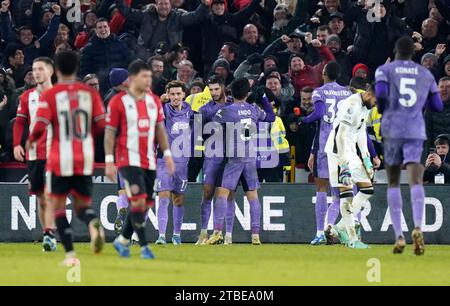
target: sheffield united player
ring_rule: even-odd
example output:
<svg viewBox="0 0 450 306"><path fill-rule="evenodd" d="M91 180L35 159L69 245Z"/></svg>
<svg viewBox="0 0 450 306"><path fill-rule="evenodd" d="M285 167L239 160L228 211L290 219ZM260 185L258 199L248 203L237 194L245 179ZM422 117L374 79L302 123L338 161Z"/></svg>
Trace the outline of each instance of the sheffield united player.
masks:
<svg viewBox="0 0 450 306"><path fill-rule="evenodd" d="M156 164L156 152L155 139L163 153L164 160L169 175L174 174L175 168L168 142L164 124L164 115L161 103L158 97L151 92L152 77L150 68L144 61L138 60L131 63L128 69L130 85L128 91L120 93L113 97L108 107L107 124L105 134L105 150L106 174L109 179L116 180L116 169L114 163L114 146L115 148L115 160L120 174L123 178L127 195L131 204L131 211L126 218L122 233L114 242L114 246L121 257L130 257L130 240L134 230L138 236L141 249L141 258L153 260L154 256L148 247L145 232L145 224L147 208L154 205L154 187Z"/></svg>
<svg viewBox="0 0 450 306"><path fill-rule="evenodd" d="M71 229L66 216L66 199L70 193L74 199L74 209L76 216L88 226L91 238L91 246L95 254L101 252L104 244L104 233L99 219L91 208L92 186L92 177L94 166L94 134L101 134L105 126L103 102L99 94L88 86L76 81L79 59L77 54L71 51L65 51L55 55L55 66L58 82L53 88L42 93L37 114L36 124L29 137L29 143L33 143L41 137L48 125L52 127L52 132L51 146L47 163L46 188L51 202L55 210L56 226L61 240L66 252L66 258L65 263L70 264L76 257L73 246Z"/></svg>
<svg viewBox="0 0 450 306"><path fill-rule="evenodd" d="M381 130L384 140L384 155L388 179L387 199L393 226L395 233L396 243L394 249L395 254L403 253L406 243L401 227L402 199L400 187L400 177L402 166L406 165L409 181L414 223L415 228L412 233L415 255L424 255L424 239L421 229L424 213L424 204L425 194L423 186L423 176L424 168L421 163L423 145L426 138L425 123L423 113L424 107L428 106L431 110L439 112L443 110L443 106L435 79L428 69L427 69L411 60L415 53L414 42L410 37L401 37L396 44L396 60L377 69L376 74L376 94L379 113L383 113L383 119L381 125Z"/></svg>
<svg viewBox="0 0 450 306"><path fill-rule="evenodd" d="M184 101L186 89L184 83L177 81L172 81L166 85L166 90L169 100L163 107L165 119L165 125L173 155L176 171L172 176L167 170L167 166L162 158L163 154L160 150L158 151L157 172L157 184L156 186L159 198L159 204L157 213L159 233L159 237L155 244L166 244L166 231L168 220L168 208L171 198L173 203L173 230L172 243L175 245L181 245L181 228L183 223L184 213L184 195L187 187L188 177L188 164L191 153L191 130L190 126L193 115L193 111L188 103Z"/></svg>
<svg viewBox="0 0 450 306"><path fill-rule="evenodd" d="M222 230L227 208L227 203L230 193L236 190L239 181L241 181L248 200L250 204L251 225L252 237L252 244L257 245L261 244L259 235L261 212L261 205L258 198L258 193L259 183L256 165L256 152L251 153L256 146L252 144L252 140L256 139L257 122L261 121L272 122L276 119L272 106L267 99L263 99L263 110L246 102L250 89L250 85L247 79L243 78L233 81L231 87L232 95L234 99L234 103L219 110L213 120L223 125L226 132L226 140L224 144L224 151L227 154L222 163L222 168L219 172L216 184L217 188L214 206L214 232L206 244L217 244L217 241L223 240L222 234ZM230 123L233 128L229 128Z"/></svg>
<svg viewBox="0 0 450 306"><path fill-rule="evenodd" d="M46 202L44 190L45 180L45 167L47 156L47 146L51 137L51 132L44 131L41 137L35 142L31 143L29 148L26 153L26 157L29 182L29 193L37 196L39 218L43 232L43 251L56 251L56 240L54 234L55 227L54 212ZM37 87L24 92L20 98L16 119L13 130L14 156L17 161L23 162L25 153L24 149L21 144L21 140L26 125L31 133L36 122L36 118L40 96L45 91L52 88L51 78L54 73L53 62L50 58L44 57L38 57L33 62L32 69L33 77L36 81Z"/></svg>

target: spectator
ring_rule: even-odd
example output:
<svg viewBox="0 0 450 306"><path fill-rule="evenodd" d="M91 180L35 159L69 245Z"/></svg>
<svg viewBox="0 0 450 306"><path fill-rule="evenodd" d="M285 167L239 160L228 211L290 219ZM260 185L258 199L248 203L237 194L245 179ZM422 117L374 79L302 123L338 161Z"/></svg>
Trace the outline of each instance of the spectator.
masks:
<svg viewBox="0 0 450 306"><path fill-rule="evenodd" d="M166 91L165 89L167 84L169 81L165 78L163 74L165 69L164 59L161 55L156 55L148 59L148 63L152 71L152 91L159 96L163 95Z"/></svg>
<svg viewBox="0 0 450 306"><path fill-rule="evenodd" d="M109 25L106 19L101 18L97 20L95 28L95 35L90 40L88 44L81 50L80 69L79 74L83 75L95 73L98 77L100 82L100 89L101 93L105 93L109 89L108 82L108 77L109 73L112 68L126 68L130 62L135 59L135 55L131 51L123 42L118 39L116 35L111 33Z"/></svg>
<svg viewBox="0 0 450 306"><path fill-rule="evenodd" d="M324 45L325 45L328 38L332 33L330 29L327 25L319 26L316 32L316 38Z"/></svg>
<svg viewBox="0 0 450 306"><path fill-rule="evenodd" d="M9 44L4 51L4 57L2 65L6 71L10 74L15 83L15 85L20 87L24 85L23 77L24 73L26 67L24 63L24 53L22 47L16 44Z"/></svg>
<svg viewBox="0 0 450 306"><path fill-rule="evenodd" d="M206 86L202 81L198 80L198 81L193 82L190 88L189 89L189 95L192 95L202 93Z"/></svg>
<svg viewBox="0 0 450 306"><path fill-rule="evenodd" d="M111 87L111 88L106 94L103 100L104 100L105 107L106 109L112 97L121 92L127 90L129 84L128 81L128 73L127 69L119 68L113 68L110 73L109 75L109 79Z"/></svg>
<svg viewBox="0 0 450 306"><path fill-rule="evenodd" d="M298 0L295 9L294 16L291 16L291 13L289 11L289 7L285 4L277 4L273 12L273 22L271 34L271 40L272 42L284 35L288 35L293 32L300 25L306 20L307 16L307 12L308 0Z"/></svg>
<svg viewBox="0 0 450 306"><path fill-rule="evenodd" d="M181 62L180 63L178 67L176 76L176 80L183 82L186 86L186 87L190 87L192 84L197 75L197 73L194 69L192 62L191 63L189 60L185 60Z"/></svg>
<svg viewBox="0 0 450 306"><path fill-rule="evenodd" d="M330 30L331 34L337 35L340 38L341 42L341 48L345 50L347 49L347 47L353 43L353 37L351 32L346 28L344 18L344 14L340 12L335 12L330 15L330 19L328 23L328 27Z"/></svg>
<svg viewBox="0 0 450 306"><path fill-rule="evenodd" d="M423 55L420 62L422 66L429 70L432 70L437 67L436 66L438 61L438 57L435 54L431 53L427 53Z"/></svg>
<svg viewBox="0 0 450 306"><path fill-rule="evenodd" d="M34 79L31 66L28 66L24 71L24 78L23 76L24 82L24 86L17 88L16 92L17 96L19 96L24 92L29 89L34 88L36 85L36 83Z"/></svg>
<svg viewBox="0 0 450 306"><path fill-rule="evenodd" d="M17 108L18 106L17 102L17 98L14 93L15 87L14 89L13 81L9 78L4 70L0 70L0 132L0 148L6 148L6 135L5 131L7 131L9 125L11 120L15 117Z"/></svg>
<svg viewBox="0 0 450 306"><path fill-rule="evenodd" d="M431 150L427 158L425 165L424 181L430 183L440 183L442 182L437 182L439 177L443 175L444 183L446 184L450 184L450 154L449 156L450 135L443 134L437 137L434 143L435 148Z"/></svg>
<svg viewBox="0 0 450 306"><path fill-rule="evenodd" d="M227 60L223 59L224 58L220 58L216 60L212 66L212 69L211 74L217 75L217 76L222 78L225 82L226 86L228 86L234 80L233 75L230 70L230 65Z"/></svg>
<svg viewBox="0 0 450 306"><path fill-rule="evenodd" d="M359 63L355 65L352 70L352 78L359 78L363 79L368 80L369 72L369 68L367 65L360 63Z"/></svg>
<svg viewBox="0 0 450 306"><path fill-rule="evenodd" d="M19 28L18 35L16 35L12 25L12 21L10 17L9 8L9 0L1 2L0 13L1 35L3 39L7 41L8 44L13 43L17 43L23 50L25 58L24 60L26 65L31 65L34 59L39 56L51 56L52 52L52 45L56 37L60 20L61 9L59 5L53 5L52 9L55 12L48 27L46 32L38 39L34 39L33 28L30 26L23 26Z"/></svg>
<svg viewBox="0 0 450 306"><path fill-rule="evenodd" d="M69 39L70 35L70 29L64 24L59 24L57 35L54 42L54 49L56 49L56 47L61 45L64 44L64 45L68 44L70 45Z"/></svg>
<svg viewBox="0 0 450 306"><path fill-rule="evenodd" d="M245 23L253 14L259 6L261 0L254 0L244 9L233 14L228 11L226 0L212 0L211 13L202 24L203 48L204 71L208 72L216 59L224 43L228 41L235 42L239 42L240 31L245 24Z"/></svg>
<svg viewBox="0 0 450 306"><path fill-rule="evenodd" d="M230 66L230 70L233 74L237 67L238 67L238 63L237 58L239 54L239 47L236 43L230 42L225 42L221 49L219 53L219 58L223 58L229 62Z"/></svg>
<svg viewBox="0 0 450 306"><path fill-rule="evenodd" d="M97 20L97 16L95 12L91 11L87 11L87 12L83 14L83 22L81 26L75 39L74 46L77 50L79 50L86 46L89 41L91 34L91 33L95 31L95 25Z"/></svg>
<svg viewBox="0 0 450 306"><path fill-rule="evenodd" d="M439 87L441 99L444 105L444 109L442 113L437 113L426 111L425 116L426 127L428 140L431 141L441 134L450 134L450 77L444 77L439 80ZM428 148L432 148L432 143L428 143Z"/></svg>
<svg viewBox="0 0 450 306"><path fill-rule="evenodd" d="M293 109L296 105L296 101L292 95L287 95L283 92L282 81L280 77L274 73L270 73L265 79L265 88L267 88L275 98L274 99L275 105L278 111L277 115L285 119L286 114L293 112Z"/></svg>
<svg viewBox="0 0 450 306"><path fill-rule="evenodd" d="M100 91L100 85L99 80L96 74L87 74L82 80L82 82L89 86L93 88L97 91Z"/></svg>
<svg viewBox="0 0 450 306"><path fill-rule="evenodd" d="M257 53L261 54L264 50L266 46L261 41L261 37L259 33L258 28L253 24L248 24L243 28L243 33L242 40L239 46L239 62L244 61L248 56L252 54Z"/></svg>
<svg viewBox="0 0 450 306"><path fill-rule="evenodd" d="M151 6L148 12L144 12L140 10L133 10L124 5L124 0L117 0L116 3L120 11L125 17L133 20L140 28L138 44L140 49L138 56L145 59L154 54L155 49L159 43L163 42L167 43L170 48L182 42L183 28L190 25L198 24L204 21L208 14L211 0L203 0L196 10L192 12L187 12L183 10L173 9L170 0L156 0L156 6Z"/></svg>
<svg viewBox="0 0 450 306"><path fill-rule="evenodd" d="M312 43L314 47L318 48L322 59L320 63L314 66L306 65L303 60L299 55L292 55L289 62L289 70L288 74L291 79L293 85L295 89L295 97L299 98L302 89L307 86L314 88L319 87L322 82L321 76L324 67L328 62L336 60L335 59L329 48L324 45L323 46L317 38Z"/></svg>
<svg viewBox="0 0 450 306"><path fill-rule="evenodd" d="M352 73L351 69L352 65L350 56L342 50L342 45L341 40L339 36L335 34L329 36L326 43L327 46L333 54L337 62L341 68L340 72L340 76L338 77L337 81L340 85L344 86L349 84Z"/></svg>

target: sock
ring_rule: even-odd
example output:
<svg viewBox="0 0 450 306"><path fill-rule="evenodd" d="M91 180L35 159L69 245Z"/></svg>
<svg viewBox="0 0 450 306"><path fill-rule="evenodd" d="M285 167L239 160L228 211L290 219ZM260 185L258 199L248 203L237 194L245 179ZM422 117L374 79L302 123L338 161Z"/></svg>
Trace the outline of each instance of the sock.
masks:
<svg viewBox="0 0 450 306"><path fill-rule="evenodd" d="M56 221L57 230L66 253L73 252L74 248L73 249L72 235L73 233L71 228L68 222L66 216L66 212L64 208L63 210L59 210L55 211L55 223Z"/></svg>
<svg viewBox="0 0 450 306"><path fill-rule="evenodd" d="M353 199L352 206L353 204L353 212L356 216L359 221L360 221L361 217L361 212L363 208L365 205L373 195L374 194L369 194L359 191Z"/></svg>
<svg viewBox="0 0 450 306"><path fill-rule="evenodd" d="M201 204L201 229L203 230L207 230L208 226L209 219L211 215L211 200L203 200Z"/></svg>
<svg viewBox="0 0 450 306"><path fill-rule="evenodd" d="M98 218L94 211L91 207L84 207L82 208L81 208L77 211L76 212L78 219L79 219L84 222L88 227L90 223L90 222L95 219L99 219Z"/></svg>
<svg viewBox="0 0 450 306"><path fill-rule="evenodd" d="M327 224L331 224L333 225L335 224L340 212L340 201L339 194L340 196L339 188L334 187L332 188L331 189L331 193L333 197L333 201L327 210Z"/></svg>
<svg viewBox="0 0 450 306"><path fill-rule="evenodd" d="M129 205L128 199L126 195L124 194L119 194L118 199L116 206L118 211L122 209L127 209Z"/></svg>
<svg viewBox="0 0 450 306"><path fill-rule="evenodd" d="M424 215L425 203L424 205L425 194L424 187L421 185L415 185L411 187L410 191L411 195L411 199L413 215L414 222L415 228L417 228L421 229Z"/></svg>
<svg viewBox="0 0 450 306"><path fill-rule="evenodd" d="M231 235L232 231L233 233L233 228L235 216L235 203L234 199L232 200L227 201L226 221L226 233Z"/></svg>
<svg viewBox="0 0 450 306"><path fill-rule="evenodd" d="M317 192L316 195L315 213L316 217L316 225L318 233L321 232L323 233L325 223L325 219L328 207L327 200L327 193L323 192Z"/></svg>
<svg viewBox="0 0 450 306"><path fill-rule="evenodd" d="M158 225L159 235L164 235L165 237L167 227L168 219L168 207L170 202L170 198L159 198L159 204L157 212Z"/></svg>
<svg viewBox="0 0 450 306"><path fill-rule="evenodd" d="M125 239L128 240L130 240L132 236L134 231L132 222L131 218L131 214L128 214L126 217L123 228L121 236Z"/></svg>
<svg viewBox="0 0 450 306"><path fill-rule="evenodd" d="M402 205L403 205L402 201L402 197L400 187L392 187L387 189L387 199L393 228L395 233L396 239L403 236L401 224Z"/></svg>
<svg viewBox="0 0 450 306"><path fill-rule="evenodd" d="M173 223L174 227L173 234L176 235L180 235L183 222L184 214L184 205L178 206L173 205Z"/></svg>
<svg viewBox="0 0 450 306"><path fill-rule="evenodd" d="M342 221L348 234L350 243L354 242L358 240L355 229L355 224L354 215L352 209L352 203L353 197L349 197L345 198L341 198L340 203L340 209L342 217Z"/></svg>
<svg viewBox="0 0 450 306"><path fill-rule="evenodd" d="M261 209L261 205L259 201L259 199L249 200L250 207L251 225L251 230L253 235L255 234L259 234L260 230Z"/></svg>
<svg viewBox="0 0 450 306"><path fill-rule="evenodd" d="M217 197L214 203L214 230L217 231L222 231L223 227L224 220L226 212L227 203L227 199L222 197Z"/></svg>
<svg viewBox="0 0 450 306"><path fill-rule="evenodd" d="M143 208L132 208L131 210L130 217L133 227L133 228L137 235L139 239L139 245L142 247L147 246L147 243L145 229L145 218L146 210Z"/></svg>

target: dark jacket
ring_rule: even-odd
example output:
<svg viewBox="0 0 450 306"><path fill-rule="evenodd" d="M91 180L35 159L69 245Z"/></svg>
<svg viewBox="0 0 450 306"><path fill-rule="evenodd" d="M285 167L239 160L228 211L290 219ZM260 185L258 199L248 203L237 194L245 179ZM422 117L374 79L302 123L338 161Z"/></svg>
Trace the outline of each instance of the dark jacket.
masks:
<svg viewBox="0 0 450 306"><path fill-rule="evenodd" d="M340 85L345 86L349 84L352 76L352 67L353 67L350 56L345 52L341 50L341 51L338 52L334 54L336 61L340 66L340 74L337 80L337 81Z"/></svg>
<svg viewBox="0 0 450 306"><path fill-rule="evenodd" d="M25 59L25 65L31 65L33 61L36 57L42 56L46 56L51 57L53 51L52 49L53 43L57 35L58 29L60 22L60 16L54 15L46 31L42 36L37 39L39 42L39 48L36 48L34 40L30 45L25 46L18 41L16 33L12 25L11 19L8 13L0 13L0 21L1 37L9 43L17 43L23 48Z"/></svg>
<svg viewBox="0 0 450 306"><path fill-rule="evenodd" d="M425 118L427 137L429 141L428 148L434 147L434 141L438 135L445 134L450 134L450 101L446 101L444 104L444 109L442 113L432 112L427 110L425 113Z"/></svg>
<svg viewBox="0 0 450 306"><path fill-rule="evenodd" d="M151 46L152 37L159 21L159 17L157 12L156 7L152 6L148 11L134 10L129 8L124 5L123 0L116 0L119 9L125 17L130 18L138 25L140 29L138 41L139 46L144 52L147 51L148 55L153 55L153 51L156 46ZM182 42L183 31L185 26L187 26L201 23L206 17L210 11L209 7L201 3L196 10L192 12L188 12L178 9L173 9L167 18L166 31L165 35L168 40L169 47L173 47L177 44Z"/></svg>
<svg viewBox="0 0 450 306"><path fill-rule="evenodd" d="M241 11L233 14L228 12L221 16L210 14L202 25L203 33L203 60L206 65L210 65L217 59L219 51L225 42L232 42L239 43L240 30L256 10L261 0L253 0L250 5Z"/></svg>
<svg viewBox="0 0 450 306"><path fill-rule="evenodd" d="M267 45L258 42L257 44L253 45L251 45L244 41L241 41L239 48L238 62L242 63L248 56L254 53L258 53L260 54L265 50L266 46Z"/></svg>
<svg viewBox="0 0 450 306"><path fill-rule="evenodd" d="M444 157L441 156L444 160L440 168L435 167L437 166L432 165L425 169L424 177L424 181L430 183L434 184L435 180L435 176L438 174L444 174L445 178L445 184L450 184L450 155L448 154L446 155L448 156Z"/></svg>
<svg viewBox="0 0 450 306"><path fill-rule="evenodd" d="M91 38L88 44L81 51L80 68L79 75L82 77L90 73L95 73L99 78L102 92L106 92L109 87L108 82L109 73L112 68L127 68L128 64L136 58L134 54L123 42L119 40L115 34L111 34L107 39L101 39L95 35Z"/></svg>

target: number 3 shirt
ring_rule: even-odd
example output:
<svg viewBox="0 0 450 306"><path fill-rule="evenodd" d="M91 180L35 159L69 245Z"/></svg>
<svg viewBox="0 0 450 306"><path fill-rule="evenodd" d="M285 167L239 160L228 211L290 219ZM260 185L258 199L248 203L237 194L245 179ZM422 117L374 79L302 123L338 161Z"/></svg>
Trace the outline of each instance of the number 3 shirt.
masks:
<svg viewBox="0 0 450 306"><path fill-rule="evenodd" d="M30 142L35 141L44 132L47 125L51 125L53 132L51 142L51 146L46 166L47 170L58 176L89 176L93 174L94 164L94 132L100 132L104 128L105 120L104 121L105 113L103 103L99 93L92 88L82 83L73 81L74 82L65 82L56 84L53 88L42 93L39 104L35 126L29 137Z"/></svg>
<svg viewBox="0 0 450 306"><path fill-rule="evenodd" d="M342 86L335 82L331 82L324 85L314 90L312 98L316 108L318 103L322 103L326 105L325 109L326 109L325 115L320 119L315 142L318 143L318 153L322 155L325 151L325 148L328 138L333 127L333 123L336 116L338 110L338 106L341 101L347 98L353 94L347 87Z"/></svg>
<svg viewBox="0 0 450 306"><path fill-rule="evenodd" d="M425 124L423 114L423 110L430 94L440 93L433 75L429 70L412 61L401 60L397 60L388 64L379 67L376 72L376 82L384 82L388 84L389 92L388 101L384 111L381 126L381 133L384 138L397 139L411 139L426 140Z"/></svg>

